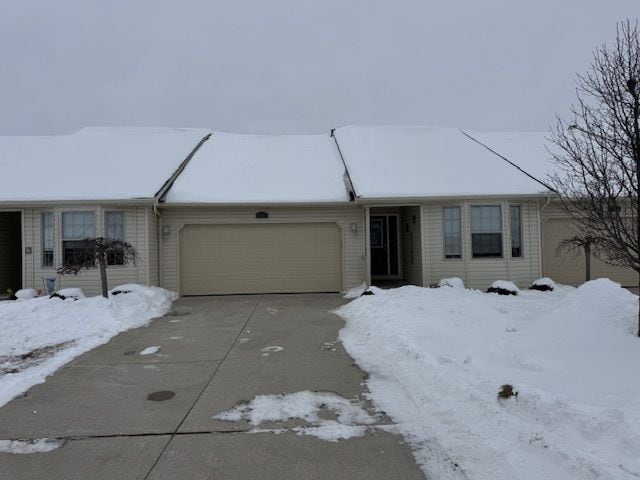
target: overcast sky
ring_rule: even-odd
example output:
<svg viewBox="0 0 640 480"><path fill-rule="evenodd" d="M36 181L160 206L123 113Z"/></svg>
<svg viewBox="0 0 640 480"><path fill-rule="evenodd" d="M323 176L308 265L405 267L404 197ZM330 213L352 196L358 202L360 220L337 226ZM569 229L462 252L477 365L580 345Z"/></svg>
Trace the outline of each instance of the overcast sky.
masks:
<svg viewBox="0 0 640 480"><path fill-rule="evenodd" d="M587 69L594 46L614 40L616 20L640 16L639 0L394 0L208 0L135 0L21 1L0 0L0 135L66 133L88 125L108 125L208 127L227 131L273 133L327 132L331 127L347 124L437 124L484 130L546 130L556 113L564 113L574 97L574 73Z"/></svg>

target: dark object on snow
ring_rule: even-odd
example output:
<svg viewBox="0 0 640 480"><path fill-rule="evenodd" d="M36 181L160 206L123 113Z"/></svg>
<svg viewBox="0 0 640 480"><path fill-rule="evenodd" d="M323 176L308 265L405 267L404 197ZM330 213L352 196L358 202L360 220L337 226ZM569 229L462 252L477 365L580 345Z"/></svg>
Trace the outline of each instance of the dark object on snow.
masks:
<svg viewBox="0 0 640 480"><path fill-rule="evenodd" d="M111 292L111 295L114 296L121 294L126 294L131 293L131 291L123 290L115 290Z"/></svg>
<svg viewBox="0 0 640 480"><path fill-rule="evenodd" d="M544 284L534 284L529 287L530 290L544 291L542 292L549 291L553 291L554 289L552 286Z"/></svg>
<svg viewBox="0 0 640 480"><path fill-rule="evenodd" d="M365 290L361 295L361 296L370 295L374 295L374 293L373 292L369 290Z"/></svg>
<svg viewBox="0 0 640 480"><path fill-rule="evenodd" d="M505 384L501 386L501 390L498 393L498 399L508 399L512 397L515 397L517 402L518 394L518 392L514 390L513 386L509 384Z"/></svg>
<svg viewBox="0 0 640 480"><path fill-rule="evenodd" d="M491 287L487 289L487 293L496 293L500 295L512 295L516 296L518 292L502 288Z"/></svg>
<svg viewBox="0 0 640 480"><path fill-rule="evenodd" d="M175 395L175 392L168 390L164 390L166 391L158 391L150 393L147 397L147 400L152 401L158 402L165 401L172 399Z"/></svg>
<svg viewBox="0 0 640 480"><path fill-rule="evenodd" d="M67 297L58 293L54 293L49 296L50 299L56 298L60 298L61 300L65 300ZM74 300L77 300L77 298L74 298Z"/></svg>

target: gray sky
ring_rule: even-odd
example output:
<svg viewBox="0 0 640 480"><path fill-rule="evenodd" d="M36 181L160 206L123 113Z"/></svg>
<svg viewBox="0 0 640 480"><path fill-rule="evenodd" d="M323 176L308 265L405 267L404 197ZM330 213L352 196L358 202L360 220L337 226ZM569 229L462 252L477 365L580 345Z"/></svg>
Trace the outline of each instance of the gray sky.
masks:
<svg viewBox="0 0 640 480"><path fill-rule="evenodd" d="M347 124L436 124L488 130L547 130L555 113L564 113L574 97L574 75L587 69L594 46L614 40L616 20L640 16L639 0L439 0L313 0L146 0L84 0L70 1L0 0L0 135L66 133L87 125L194 126L241 132L283 133L326 132L332 127Z"/></svg>

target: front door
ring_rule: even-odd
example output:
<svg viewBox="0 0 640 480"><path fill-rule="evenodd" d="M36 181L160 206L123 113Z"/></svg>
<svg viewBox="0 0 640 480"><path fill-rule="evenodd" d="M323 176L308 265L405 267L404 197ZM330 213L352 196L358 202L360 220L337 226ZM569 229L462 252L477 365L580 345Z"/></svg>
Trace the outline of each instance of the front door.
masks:
<svg viewBox="0 0 640 480"><path fill-rule="evenodd" d="M399 275L399 263L398 259L399 255L398 240L398 215L372 215L370 218L370 239L371 261L371 273L372 277L390 277Z"/></svg>

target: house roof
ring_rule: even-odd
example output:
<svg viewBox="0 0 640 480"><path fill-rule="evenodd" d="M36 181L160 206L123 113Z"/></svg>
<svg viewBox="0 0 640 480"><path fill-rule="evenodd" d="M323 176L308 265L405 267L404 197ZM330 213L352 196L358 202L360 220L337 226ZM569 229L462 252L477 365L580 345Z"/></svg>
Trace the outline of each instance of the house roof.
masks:
<svg viewBox="0 0 640 480"><path fill-rule="evenodd" d="M155 128L114 128L88 127L69 135L47 136L0 137L0 201L10 202L33 201L104 200L152 199L185 159L210 131L202 129Z"/></svg>
<svg viewBox="0 0 640 480"><path fill-rule="evenodd" d="M544 185L518 168L482 146L457 129L425 126L347 126L335 130L335 135L355 188L357 197L361 199L412 198L506 195L536 195L550 191ZM513 156L510 160L517 165L519 161L539 174L545 169L541 165L549 155L544 150L544 144L538 145L542 134L494 134L481 135L481 138L491 144L505 156ZM526 148L532 148L531 152L524 153ZM526 139L523 144L518 141L522 138Z"/></svg>
<svg viewBox="0 0 640 480"><path fill-rule="evenodd" d="M328 135L251 135L216 132L196 153L165 196L165 204L205 203L217 204L296 203L328 203L349 201L349 194L344 180L345 170L334 140Z"/></svg>

